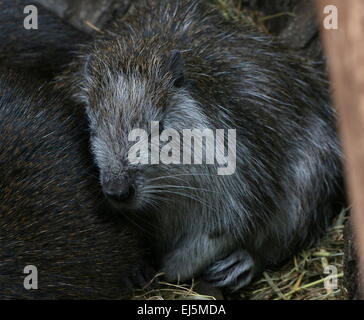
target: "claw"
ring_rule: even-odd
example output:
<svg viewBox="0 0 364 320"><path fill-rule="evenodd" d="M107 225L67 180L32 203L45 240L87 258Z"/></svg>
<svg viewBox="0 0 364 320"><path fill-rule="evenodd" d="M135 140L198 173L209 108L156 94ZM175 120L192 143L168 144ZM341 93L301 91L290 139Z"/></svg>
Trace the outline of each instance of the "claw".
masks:
<svg viewBox="0 0 364 320"><path fill-rule="evenodd" d="M254 259L245 249L241 249L234 252L230 255L223 259L216 262L208 268L205 274L204 279L212 284L217 287L221 287L226 289L232 292L239 290L249 284L253 279L256 274L257 268Z"/></svg>

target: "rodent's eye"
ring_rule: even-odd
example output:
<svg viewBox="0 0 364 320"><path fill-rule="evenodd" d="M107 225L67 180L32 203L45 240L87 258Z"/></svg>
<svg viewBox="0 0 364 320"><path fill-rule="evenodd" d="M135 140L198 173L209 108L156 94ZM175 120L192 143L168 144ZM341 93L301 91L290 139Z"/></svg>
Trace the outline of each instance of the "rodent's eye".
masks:
<svg viewBox="0 0 364 320"><path fill-rule="evenodd" d="M174 81L174 85L176 88L180 88L184 85L185 79L183 74L179 75Z"/></svg>
<svg viewBox="0 0 364 320"><path fill-rule="evenodd" d="M159 122L159 135L161 135L164 130L164 126L163 122Z"/></svg>
<svg viewBox="0 0 364 320"><path fill-rule="evenodd" d="M91 130L89 132L91 140L92 139L96 137L96 135L95 131Z"/></svg>
<svg viewBox="0 0 364 320"><path fill-rule="evenodd" d="M185 80L184 75L183 60L181 52L178 50L172 50L169 57L168 58L168 67L169 71L173 76L173 85L177 88L181 88L184 84Z"/></svg>

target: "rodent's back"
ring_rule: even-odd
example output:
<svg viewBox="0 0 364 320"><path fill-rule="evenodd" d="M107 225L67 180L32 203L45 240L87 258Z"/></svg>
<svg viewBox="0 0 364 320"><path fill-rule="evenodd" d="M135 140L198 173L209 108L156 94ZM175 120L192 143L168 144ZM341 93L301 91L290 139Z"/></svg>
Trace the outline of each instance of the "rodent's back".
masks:
<svg viewBox="0 0 364 320"><path fill-rule="evenodd" d="M98 215L103 209L103 200L88 151L86 124L79 107L68 103L55 92L33 79L28 79L7 69L1 69L0 82L0 191L0 299L71 298L121 298L129 293L125 281L142 260L142 251L135 236L125 226L100 220ZM24 277L23 270L28 264L38 267L39 289L26 291L23 286Z"/></svg>
<svg viewBox="0 0 364 320"><path fill-rule="evenodd" d="M74 58L76 50L80 44L84 44L91 40L91 36L77 30L46 10L40 5L36 5L38 16L38 29L33 29L27 30L24 26L24 20L29 14L24 14L24 8L32 3L25 0L3 0L0 4L0 61L1 65L7 65L10 67L30 71L34 74L41 74L48 77L55 76L66 65Z"/></svg>

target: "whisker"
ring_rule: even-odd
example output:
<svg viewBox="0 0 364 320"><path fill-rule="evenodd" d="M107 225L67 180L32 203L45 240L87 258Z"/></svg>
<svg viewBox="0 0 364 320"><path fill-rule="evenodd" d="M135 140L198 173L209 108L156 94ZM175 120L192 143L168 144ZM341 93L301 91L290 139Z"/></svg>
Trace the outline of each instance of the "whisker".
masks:
<svg viewBox="0 0 364 320"><path fill-rule="evenodd" d="M170 190L163 190L157 189L159 190L153 190L153 192L150 191L150 193L168 194L178 195L179 196L187 198L191 200L193 200L209 208L214 211L216 211L217 210L211 207L206 203L204 202L200 199L193 197L192 195L179 192L175 192Z"/></svg>
<svg viewBox="0 0 364 320"><path fill-rule="evenodd" d="M221 194L222 193L214 190L213 190L198 188L185 186L171 185L162 185L160 186L156 185L150 188L160 189L163 188L174 188L185 189L197 191L209 192ZM148 187L147 185L146 189L146 191Z"/></svg>
<svg viewBox="0 0 364 320"><path fill-rule="evenodd" d="M172 178L184 176L189 176L193 177L198 176L206 176L210 177L211 176L216 176L213 174L197 174L189 173L187 174L181 174L165 176L157 177L149 180L150 182L157 181L164 178Z"/></svg>

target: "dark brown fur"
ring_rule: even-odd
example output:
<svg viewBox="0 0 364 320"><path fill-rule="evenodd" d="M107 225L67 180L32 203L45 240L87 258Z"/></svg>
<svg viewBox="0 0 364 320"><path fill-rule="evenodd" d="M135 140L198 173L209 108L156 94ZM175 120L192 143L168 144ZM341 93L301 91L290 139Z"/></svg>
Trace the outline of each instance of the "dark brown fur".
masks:
<svg viewBox="0 0 364 320"><path fill-rule="evenodd" d="M104 213L103 198L88 152L88 137L86 125L80 108L65 101L62 96L33 78L27 78L6 69L1 69L0 82L0 231L0 299L78 299L121 298L130 295L131 280L143 261L142 251L139 246L138 240L126 226L101 220L97 215ZM26 275L22 272L27 264L38 267L39 289L27 291L22 285Z"/></svg>
<svg viewBox="0 0 364 320"><path fill-rule="evenodd" d="M36 74L51 77L60 72L61 68L70 62L74 56L79 44L83 44L91 40L90 36L77 30L46 10L41 6L30 1L22 0L2 0L0 3L0 64L28 71ZM24 10L25 6L35 4L38 10L38 29L25 30L24 26L24 20L28 14L24 14Z"/></svg>

